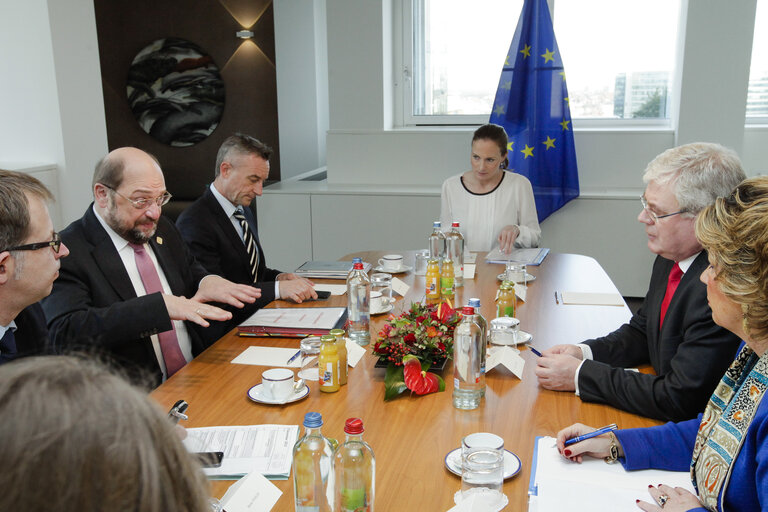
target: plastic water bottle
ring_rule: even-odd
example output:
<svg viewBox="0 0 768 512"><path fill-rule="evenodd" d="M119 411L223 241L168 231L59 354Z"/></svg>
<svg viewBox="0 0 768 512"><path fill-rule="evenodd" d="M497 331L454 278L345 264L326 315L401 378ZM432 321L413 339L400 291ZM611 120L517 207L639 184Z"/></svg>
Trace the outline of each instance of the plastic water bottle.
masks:
<svg viewBox="0 0 768 512"><path fill-rule="evenodd" d="M441 262L445 258L446 244L446 238L441 229L441 225L440 221L433 221L433 230L428 239L429 253L429 259L436 259Z"/></svg>
<svg viewBox="0 0 768 512"><path fill-rule="evenodd" d="M453 262L453 266L455 275L454 282L454 288L463 287L464 263L464 238L459 229L459 222L453 221L451 230L446 236L446 258L450 258Z"/></svg>
<svg viewBox="0 0 768 512"><path fill-rule="evenodd" d="M350 339L359 345L364 346L370 344L370 333L369 329L370 321L370 291L371 287L370 280L364 270L361 258L353 258L353 268L350 272L347 279L348 312L349 326L348 332Z"/></svg>
<svg viewBox="0 0 768 512"><path fill-rule="evenodd" d="M331 512L331 506L332 488L328 488L332 465L333 449L328 439L321 434L321 427L323 423L321 414L316 412L309 412L304 417L305 435L295 443L293 450L294 484L295 508L296 512Z"/></svg>
<svg viewBox="0 0 768 512"><path fill-rule="evenodd" d="M475 318L474 307L466 306L462 309L463 319L454 330L454 377L453 406L459 409L474 409L478 407L485 390L485 364L486 348L480 326Z"/></svg>
<svg viewBox="0 0 768 512"><path fill-rule="evenodd" d="M375 459L373 451L369 445L363 441L362 436L364 431L362 419L357 418L348 418L345 424L346 441L335 450L333 457L334 491L334 512L374 512L375 476Z"/></svg>

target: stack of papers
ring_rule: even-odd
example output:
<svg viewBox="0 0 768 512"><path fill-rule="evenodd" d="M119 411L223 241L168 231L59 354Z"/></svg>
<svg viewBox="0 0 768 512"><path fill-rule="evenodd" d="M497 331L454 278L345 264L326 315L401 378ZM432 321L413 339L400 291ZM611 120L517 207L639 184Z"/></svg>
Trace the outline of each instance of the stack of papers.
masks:
<svg viewBox="0 0 768 512"><path fill-rule="evenodd" d="M499 248L495 248L486 255L486 262L491 263L505 264L510 261L521 263L532 266L539 266L549 252L550 248L515 249L509 254L502 253Z"/></svg>
<svg viewBox="0 0 768 512"><path fill-rule="evenodd" d="M564 291L562 294L563 304L588 305L622 306L626 305L622 296L617 293L601 293L579 292L572 292Z"/></svg>
<svg viewBox="0 0 768 512"><path fill-rule="evenodd" d="M346 320L347 307L311 308L270 308L260 309L238 326L238 334L242 336L268 336L291 337L304 337L312 335L326 335L331 329L342 328Z"/></svg>
<svg viewBox="0 0 768 512"><path fill-rule="evenodd" d="M295 270L295 274L303 277L312 278L346 279L349 273L352 269L352 261L307 261ZM370 273L372 266L369 262L363 262L364 269L366 273Z"/></svg>
<svg viewBox="0 0 768 512"><path fill-rule="evenodd" d="M287 479L290 475L293 447L298 438L299 425L269 425L207 427L187 429L187 437L183 442L189 452L200 452L219 451L225 453L220 468L204 468L204 472L211 479L237 479L251 472L257 472L271 479Z"/></svg>

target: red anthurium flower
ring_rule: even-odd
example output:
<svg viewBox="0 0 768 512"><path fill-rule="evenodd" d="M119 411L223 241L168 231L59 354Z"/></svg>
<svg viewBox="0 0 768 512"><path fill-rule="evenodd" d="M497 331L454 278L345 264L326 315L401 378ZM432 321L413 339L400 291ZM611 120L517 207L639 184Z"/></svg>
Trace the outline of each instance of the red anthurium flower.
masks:
<svg viewBox="0 0 768 512"><path fill-rule="evenodd" d="M406 355L403 359L404 366L403 367L404 380L406 387L418 395L422 395L439 391L442 387L444 390L444 384L436 374L422 370L421 363L415 356L410 355Z"/></svg>

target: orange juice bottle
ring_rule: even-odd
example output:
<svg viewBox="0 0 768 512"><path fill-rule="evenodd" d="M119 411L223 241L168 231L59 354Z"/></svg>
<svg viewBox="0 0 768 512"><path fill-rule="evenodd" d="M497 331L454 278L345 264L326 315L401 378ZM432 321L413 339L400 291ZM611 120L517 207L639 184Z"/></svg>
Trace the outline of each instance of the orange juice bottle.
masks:
<svg viewBox="0 0 768 512"><path fill-rule="evenodd" d="M329 334L335 337L337 350L339 357L339 385L346 385L348 377L348 352L346 346L345 331L342 329L333 329L328 332Z"/></svg>
<svg viewBox="0 0 768 512"><path fill-rule="evenodd" d="M440 274L439 263L437 259L429 260L425 276L426 284L426 302L430 304L435 304L440 302L441 293L440 288Z"/></svg>
<svg viewBox="0 0 768 512"><path fill-rule="evenodd" d="M318 360L319 368L320 391L327 392L335 392L339 390L339 358L335 336L325 335L321 337L322 344Z"/></svg>
<svg viewBox="0 0 768 512"><path fill-rule="evenodd" d="M497 303L497 317L515 317L515 302L516 300L514 288L514 283L510 281L505 281L500 285L498 296L496 301Z"/></svg>

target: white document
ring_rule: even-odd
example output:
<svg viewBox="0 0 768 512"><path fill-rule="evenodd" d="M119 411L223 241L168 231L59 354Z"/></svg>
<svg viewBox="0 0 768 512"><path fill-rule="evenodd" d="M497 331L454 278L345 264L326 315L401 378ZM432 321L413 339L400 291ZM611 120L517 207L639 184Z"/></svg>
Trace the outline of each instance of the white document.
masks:
<svg viewBox="0 0 768 512"><path fill-rule="evenodd" d="M299 308L267 308L259 310L243 322L240 326L254 326L275 327L328 329L332 330L347 308L341 307L317 308Z"/></svg>
<svg viewBox="0 0 768 512"><path fill-rule="evenodd" d="M182 442L190 452L224 451L221 468L204 468L204 472L210 477L226 479L236 479L254 471L275 479L287 479L290 473L292 461L292 449L298 438L299 425L271 425L265 425L208 427L187 429L188 437Z"/></svg>
<svg viewBox="0 0 768 512"><path fill-rule="evenodd" d="M521 380L522 378L525 361L519 354L519 350L508 346L495 347L489 351L486 361L486 373L500 364L505 367Z"/></svg>
<svg viewBox="0 0 768 512"><path fill-rule="evenodd" d="M501 252L500 248L496 247L486 255L486 261L492 263L505 263L509 261L524 263L528 265L539 265L549 252L549 248L522 248L514 249L511 253L507 254Z"/></svg>
<svg viewBox="0 0 768 512"><path fill-rule="evenodd" d="M393 277L391 283L392 290L402 296L405 296L408 292L409 288L410 288L408 284L396 277Z"/></svg>
<svg viewBox="0 0 768 512"><path fill-rule="evenodd" d="M476 268L476 264L472 263L466 263L465 261L464 268L464 273L463 275L464 279L474 279Z"/></svg>
<svg viewBox="0 0 768 512"><path fill-rule="evenodd" d="M282 494L282 492L264 476L257 472L251 472L241 479L231 485L221 500L222 508L228 512L269 512L275 504Z"/></svg>
<svg viewBox="0 0 768 512"><path fill-rule="evenodd" d="M346 294L347 289L346 285L322 284L316 283L314 286L315 291L329 291L333 295L338 295L338 296Z"/></svg>
<svg viewBox="0 0 768 512"><path fill-rule="evenodd" d="M535 495L530 496L529 511L550 512L567 510L571 512L606 512L637 511L635 499L652 502L647 485L661 483L693 491L689 472L676 472L656 470L626 471L619 463L607 464L602 460L585 457L582 464L571 462L560 455L555 446L555 438L543 437L538 440L534 479Z"/></svg>
<svg viewBox="0 0 768 512"><path fill-rule="evenodd" d="M241 364L265 366L276 367L286 367L297 368L301 366L301 356L297 357L290 363L287 362L298 352L298 349L281 348L261 346L250 346L231 361L234 364Z"/></svg>
<svg viewBox="0 0 768 512"><path fill-rule="evenodd" d="M572 292L564 291L561 295L564 304L587 305L623 306L624 306L624 301L621 295L617 293L601 293L579 292Z"/></svg>
<svg viewBox="0 0 768 512"><path fill-rule="evenodd" d="M366 349L348 338L346 338L347 358L348 366L355 367L356 365L365 354L366 353Z"/></svg>

